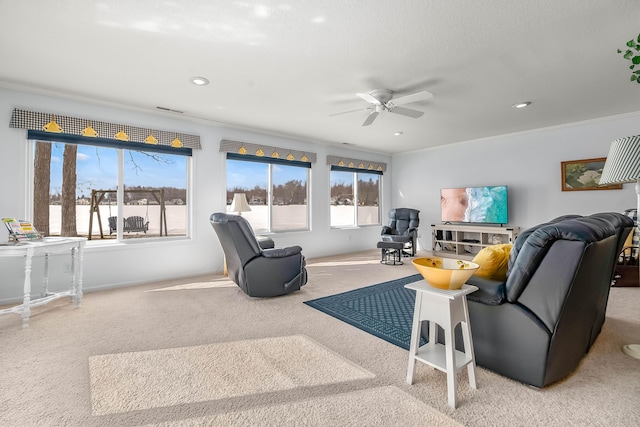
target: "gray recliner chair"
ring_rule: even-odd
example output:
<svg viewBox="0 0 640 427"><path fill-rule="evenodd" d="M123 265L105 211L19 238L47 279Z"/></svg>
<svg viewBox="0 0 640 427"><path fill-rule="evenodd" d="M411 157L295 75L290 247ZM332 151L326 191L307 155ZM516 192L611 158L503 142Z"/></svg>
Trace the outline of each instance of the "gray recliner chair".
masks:
<svg viewBox="0 0 640 427"><path fill-rule="evenodd" d="M284 248L264 248L266 244L259 242L247 220L240 216L223 213L213 213L210 218L210 222L218 237L225 255L228 275L244 292L253 297L269 297L287 294L300 289L307 281L306 261L300 246L295 246Z"/></svg>
<svg viewBox="0 0 640 427"><path fill-rule="evenodd" d="M406 245L402 253L406 256L415 256L419 222L419 210L408 208L396 208L389 211L389 226L382 226L381 235L383 241L401 242Z"/></svg>

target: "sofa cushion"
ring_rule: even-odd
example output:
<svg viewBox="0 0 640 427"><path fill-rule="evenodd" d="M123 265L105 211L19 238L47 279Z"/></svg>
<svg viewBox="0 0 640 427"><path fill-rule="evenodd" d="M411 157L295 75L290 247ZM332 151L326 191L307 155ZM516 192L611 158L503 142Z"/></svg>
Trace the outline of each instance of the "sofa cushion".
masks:
<svg viewBox="0 0 640 427"><path fill-rule="evenodd" d="M475 274L477 276L504 282L506 279L506 275L510 253L512 248L512 244L498 244L483 248L474 258L473 262L481 266Z"/></svg>

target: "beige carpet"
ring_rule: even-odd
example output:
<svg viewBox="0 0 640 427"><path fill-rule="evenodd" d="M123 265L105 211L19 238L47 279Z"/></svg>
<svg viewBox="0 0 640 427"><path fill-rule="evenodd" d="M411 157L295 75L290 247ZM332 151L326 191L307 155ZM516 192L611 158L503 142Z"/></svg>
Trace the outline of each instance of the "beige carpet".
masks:
<svg viewBox="0 0 640 427"><path fill-rule="evenodd" d="M561 382L540 391L480 368L476 370L478 390L469 388L465 369L459 373L458 406L454 411L447 406L446 375L419 363L414 385L405 384L408 352L306 305L302 302L414 274L416 269L409 263L401 266L380 265L378 250L308 261L309 283L296 293L282 297L263 299L247 297L236 285L228 286L227 279L215 274L84 294L82 308L61 299L33 310L29 329L22 330L20 315L0 315L0 426L134 426L160 424L171 425L271 425L300 416L306 425L344 424L382 426L403 424L386 422L388 414L394 413L398 398L415 409L400 408L402 413L419 410L428 421L434 412L468 426L640 426L640 362L625 355L620 349L626 343L640 343L640 288L611 288L606 319L601 335L575 372ZM348 362L376 376L352 380L229 396L202 396L197 400L193 395L175 396L172 405L141 409L141 405L153 406L150 400L102 408L95 406L97 384L92 384L93 362L98 357L135 354L158 354L171 349L188 349L274 339L303 336L327 351L327 357ZM175 393L171 380L162 387L162 393ZM155 404L168 405L159 395ZM364 422L350 424L352 416ZM126 412L95 413L108 410ZM230 367L236 362L225 358ZM154 372L157 381L164 376Z"/></svg>
<svg viewBox="0 0 640 427"><path fill-rule="evenodd" d="M149 292L174 291L183 290L206 289L210 288L225 287L234 287L238 286L232 281L225 277L217 280L208 281L204 282L193 282L171 286L163 288L153 289L146 291Z"/></svg>
<svg viewBox="0 0 640 427"><path fill-rule="evenodd" d="M92 410L93 415L100 415L163 407L278 391L372 378L374 375L304 336L303 335L247 340L198 346L92 356L89 360Z"/></svg>
<svg viewBox="0 0 640 427"><path fill-rule="evenodd" d="M334 427L345 426L406 426L457 427L461 425L411 396L392 386L388 386L291 403L269 406L245 411L231 412L218 415L148 425L155 427L238 426L247 426L253 425L266 426L300 426L309 425Z"/></svg>

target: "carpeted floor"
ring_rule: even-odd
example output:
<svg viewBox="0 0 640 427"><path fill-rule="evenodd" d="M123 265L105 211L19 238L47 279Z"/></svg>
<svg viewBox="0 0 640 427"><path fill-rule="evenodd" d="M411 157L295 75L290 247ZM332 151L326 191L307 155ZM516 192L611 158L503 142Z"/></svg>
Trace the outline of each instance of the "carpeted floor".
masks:
<svg viewBox="0 0 640 427"><path fill-rule="evenodd" d="M209 426L263 426L286 427L311 426L320 424L333 427L372 426L401 426L460 427L461 425L445 415L429 407L415 398L392 386L386 386L283 404L204 417L147 425L151 427L186 427Z"/></svg>
<svg viewBox="0 0 640 427"><path fill-rule="evenodd" d="M455 411L447 406L446 375L423 364L418 365L414 385L406 385L407 351L304 304L303 302L413 275L417 272L410 263L400 266L381 266L377 250L308 261L309 283L299 292L279 298L251 299L222 276L201 276L86 294L80 309L62 299L34 309L29 328L23 331L19 315L0 315L0 426L273 425L438 425L434 418L469 426L640 426L640 362L625 355L620 349L626 343L640 343L640 288L612 288L603 330L576 372L562 382L539 391L478 367L477 372L478 390L468 388L465 369L459 374L458 407ZM198 382L174 399L145 405L112 407L109 413L95 413L93 393L107 378L92 382L97 358L132 354L161 355L174 349L224 348L229 344L246 341L257 343L264 339L285 340L302 335L338 359L373 375L336 382L323 382L264 392L246 387L242 393L196 399L190 396ZM171 376L161 374L176 367L155 361L152 380L168 379L157 393L176 392ZM240 376L237 382L250 381L227 355L216 360ZM300 353L290 352L290 358L300 358Z"/></svg>
<svg viewBox="0 0 640 427"><path fill-rule="evenodd" d="M205 345L93 356L89 358L92 410L93 415L119 413L244 396L372 378L374 375L302 335L296 335L211 344Z"/></svg>

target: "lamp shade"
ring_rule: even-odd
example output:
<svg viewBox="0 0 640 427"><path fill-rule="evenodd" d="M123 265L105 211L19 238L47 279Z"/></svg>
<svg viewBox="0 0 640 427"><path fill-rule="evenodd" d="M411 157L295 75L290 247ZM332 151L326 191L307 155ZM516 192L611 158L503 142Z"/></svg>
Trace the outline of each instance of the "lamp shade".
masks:
<svg viewBox="0 0 640 427"><path fill-rule="evenodd" d="M238 213L251 211L251 208L248 203L246 197L245 193L234 193L234 197L230 206L229 211L234 212L238 212Z"/></svg>
<svg viewBox="0 0 640 427"><path fill-rule="evenodd" d="M636 182L640 177L640 135L616 139L612 142L599 183L599 185L605 185L632 182Z"/></svg>
<svg viewBox="0 0 640 427"><path fill-rule="evenodd" d="M617 139L612 142L599 183L601 185L619 183L636 182L635 188L636 194L636 212L640 212L640 135ZM640 360L640 344L628 344L623 347L623 352L632 357Z"/></svg>

